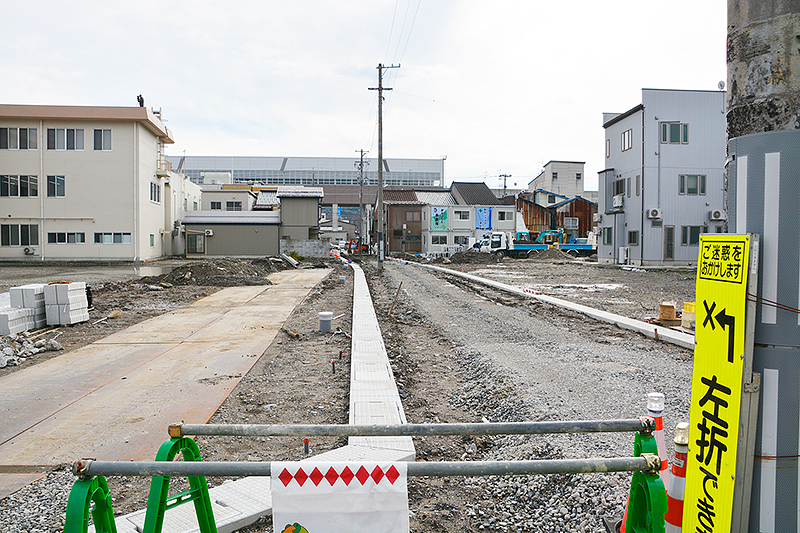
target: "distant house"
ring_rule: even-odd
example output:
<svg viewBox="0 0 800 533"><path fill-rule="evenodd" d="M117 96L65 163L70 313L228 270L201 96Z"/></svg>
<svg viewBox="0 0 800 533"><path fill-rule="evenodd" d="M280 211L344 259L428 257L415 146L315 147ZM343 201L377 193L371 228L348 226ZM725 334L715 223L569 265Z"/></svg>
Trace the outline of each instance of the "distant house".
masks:
<svg viewBox="0 0 800 533"><path fill-rule="evenodd" d="M186 233L186 258L213 257L245 257L252 256L259 257L277 255L280 251L280 213L273 211L250 211L244 212L216 210L212 211L199 211L187 213L183 220Z"/></svg>
<svg viewBox="0 0 800 533"><path fill-rule="evenodd" d="M555 227L563 230L568 237L577 238L587 237L589 233L593 231L594 216L597 212L597 204L581 197L576 197L556 204L551 207L555 216Z"/></svg>
<svg viewBox="0 0 800 533"><path fill-rule="evenodd" d="M450 190L428 189L384 190L384 209L387 222L387 249L389 253L402 251L438 255L448 255L467 248L476 240L493 231L515 231L515 205L504 205L495 197L484 183L453 183Z"/></svg>
<svg viewBox="0 0 800 533"><path fill-rule="evenodd" d="M281 239L315 240L319 237L320 202L324 195L322 187L284 186L279 186L276 195L280 203Z"/></svg>
<svg viewBox="0 0 800 533"><path fill-rule="evenodd" d="M557 161L551 160L544 167L543 171L528 184L528 191L544 190L567 199L584 195L584 188L585 176L584 169L585 163L574 161ZM548 207L558 201L552 201L544 206Z"/></svg>
<svg viewBox="0 0 800 533"><path fill-rule="evenodd" d="M254 191L250 185L220 184L213 185L201 185L202 191L202 211L248 211L252 210L258 194Z"/></svg>
<svg viewBox="0 0 800 533"><path fill-rule="evenodd" d="M319 226L319 201L322 196L322 188L314 187L291 186L278 188L274 195L281 205L280 210L225 210L215 209L188 213L182 221L186 231L186 257L215 257L225 256L242 257L275 255L298 246L303 247L304 251L302 255L327 256L327 245L318 240Z"/></svg>
<svg viewBox="0 0 800 533"><path fill-rule="evenodd" d="M695 91L642 89L642 103L623 113L604 113L606 169L599 173L599 206L602 237L598 245L598 261L603 262L627 262L638 265L697 264L700 234L708 232L724 232L725 219L723 191L726 145L725 93L718 91Z"/></svg>

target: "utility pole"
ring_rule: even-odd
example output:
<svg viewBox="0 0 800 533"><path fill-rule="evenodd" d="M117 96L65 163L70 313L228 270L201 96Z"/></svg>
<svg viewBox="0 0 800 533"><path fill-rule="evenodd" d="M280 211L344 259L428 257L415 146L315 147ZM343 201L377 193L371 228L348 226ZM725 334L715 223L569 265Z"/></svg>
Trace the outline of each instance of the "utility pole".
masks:
<svg viewBox="0 0 800 533"><path fill-rule="evenodd" d="M378 188L377 203L378 225L378 271L382 272L384 257L384 224L383 201L383 159L382 150L383 146L382 139L382 105L383 99L382 92L385 90L393 90L390 88L384 88L382 82L383 70L389 68L399 68L400 64L383 67L382 63L377 66L378 72L378 88L369 88L369 90L378 90Z"/></svg>
<svg viewBox="0 0 800 533"><path fill-rule="evenodd" d="M499 177L503 178L503 197L505 197L506 193L506 180L508 177L512 177L511 175L507 174L501 174Z"/></svg>
<svg viewBox="0 0 800 533"><path fill-rule="evenodd" d="M362 251L364 228L364 215L363 196L364 174L364 166L369 164L368 160L365 164L364 157L366 152L362 148L360 151L360 161L356 162L356 165L360 172L359 185L359 201L360 205L359 214L359 230L357 242L358 250L359 255Z"/></svg>

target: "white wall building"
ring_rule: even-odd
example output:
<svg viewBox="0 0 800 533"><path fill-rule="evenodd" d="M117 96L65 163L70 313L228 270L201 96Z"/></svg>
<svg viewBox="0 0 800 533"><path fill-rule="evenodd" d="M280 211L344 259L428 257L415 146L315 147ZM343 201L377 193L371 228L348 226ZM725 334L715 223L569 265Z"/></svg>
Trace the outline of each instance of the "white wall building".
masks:
<svg viewBox="0 0 800 533"><path fill-rule="evenodd" d="M169 170L164 154L165 145L175 142L159 115L144 107L97 107L18 105L0 105L0 256L0 260L144 260L174 253L182 248L182 231L175 224L187 210L195 209L200 200L200 188Z"/></svg>
<svg viewBox="0 0 800 533"><path fill-rule="evenodd" d="M584 169L585 163L572 161L554 161L550 160L544 167L543 171L528 184L528 191L532 192L538 190L542 190L559 195L568 199L580 196L584 196L584 188L585 176ZM552 202L546 206L552 205L562 200Z"/></svg>
<svg viewBox="0 0 800 533"><path fill-rule="evenodd" d="M598 214L601 237L598 247L598 260L605 263L624 262L641 265L678 264L697 264L700 233L724 231L725 221L723 192L726 145L725 94L719 91L698 91L642 89L642 103L623 113L604 113L606 169L599 173L599 195Z"/></svg>

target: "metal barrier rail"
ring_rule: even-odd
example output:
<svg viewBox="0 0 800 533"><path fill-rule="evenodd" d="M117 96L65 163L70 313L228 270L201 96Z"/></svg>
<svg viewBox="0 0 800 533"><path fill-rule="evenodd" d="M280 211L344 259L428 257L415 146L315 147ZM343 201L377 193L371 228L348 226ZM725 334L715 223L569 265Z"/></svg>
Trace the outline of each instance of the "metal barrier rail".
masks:
<svg viewBox="0 0 800 533"><path fill-rule="evenodd" d="M112 502L105 476L152 476L143 533L162 533L166 510L191 502L194 504L200 533L217 533L206 480L206 476L270 476L271 462L202 462L197 444L189 435L266 436L402 436L529 434L606 432L635 432L634 457L515 461L408 462L407 473L411 476L469 476L597 473L633 471L629 502L628 521L629 530L641 533L663 533L667 500L664 486L659 475L660 461L654 436L655 422L653 418L643 417L637 420L577 421L462 424L413 424L392 426L310 425L216 425L174 424L169 426L170 439L162 444L152 462L99 461L86 459L73 463L72 471L78 478L69 496L64 533L87 533L90 512L94 520L96 533L116 533ZM169 483L172 476L188 477L190 489L169 496ZM183 458L182 462L174 462L179 453Z"/></svg>
<svg viewBox="0 0 800 533"><path fill-rule="evenodd" d="M645 435L652 434L655 428L654 419L647 417L638 419L624 420L588 421L558 421L502 423L405 424L401 425L289 425L227 424L173 424L168 427L170 437L197 436L288 436L302 437L315 436L420 436L540 434L569 433L614 432L640 432Z"/></svg>
<svg viewBox="0 0 800 533"><path fill-rule="evenodd" d="M546 460L522 461L471 461L449 462L407 462L407 472L409 476L426 476L437 477L460 476L521 475L578 473L599 473L628 471L658 474L660 463L657 454L643 454L638 457ZM134 462L83 460L74 463L72 467L73 474L83 479L99 476L178 476L182 477L197 476L271 476L271 462L229 462L219 461L197 462L178 462L146 461Z"/></svg>

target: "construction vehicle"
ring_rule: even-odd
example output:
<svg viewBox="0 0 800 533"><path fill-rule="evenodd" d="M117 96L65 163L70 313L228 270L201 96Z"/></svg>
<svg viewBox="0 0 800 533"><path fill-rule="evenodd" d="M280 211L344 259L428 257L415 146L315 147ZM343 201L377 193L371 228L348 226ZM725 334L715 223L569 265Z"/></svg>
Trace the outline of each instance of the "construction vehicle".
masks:
<svg viewBox="0 0 800 533"><path fill-rule="evenodd" d="M532 252L549 249L550 245L542 242L538 242L527 240L519 240L513 239L511 232L493 232L489 239L489 247L481 246L481 251L492 253L501 258L505 256L520 258L528 257Z"/></svg>
<svg viewBox="0 0 800 533"><path fill-rule="evenodd" d="M347 251L354 252L358 251L358 239L353 237L347 245ZM369 253L369 245L365 243L361 243L361 253Z"/></svg>

